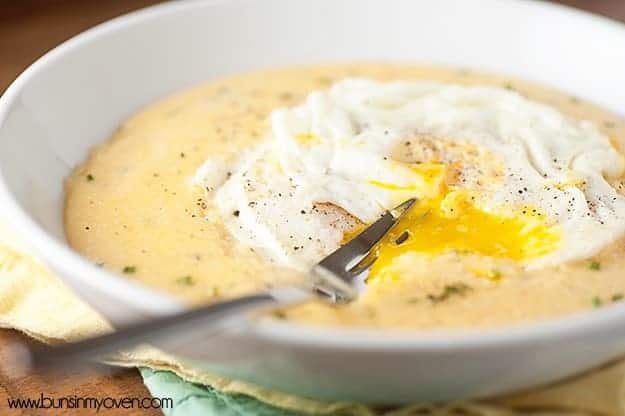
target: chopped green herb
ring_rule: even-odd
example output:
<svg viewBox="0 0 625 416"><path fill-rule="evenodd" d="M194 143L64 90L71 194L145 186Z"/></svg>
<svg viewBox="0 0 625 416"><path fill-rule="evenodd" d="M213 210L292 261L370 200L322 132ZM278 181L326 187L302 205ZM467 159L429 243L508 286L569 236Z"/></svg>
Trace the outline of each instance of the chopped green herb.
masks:
<svg viewBox="0 0 625 416"><path fill-rule="evenodd" d="M611 298L612 302L617 302L623 299L623 294L619 293L617 294L613 294Z"/></svg>
<svg viewBox="0 0 625 416"><path fill-rule="evenodd" d="M506 83L503 85L505 89L510 90L511 90L511 91L515 89L511 83Z"/></svg>
<svg viewBox="0 0 625 416"><path fill-rule="evenodd" d="M491 270L488 276L488 278L494 281L499 281L503 276L502 272L501 271L497 269L492 269L494 270Z"/></svg>
<svg viewBox="0 0 625 416"><path fill-rule="evenodd" d="M283 320L287 317L285 312L281 310L276 310L272 312L272 314L274 318Z"/></svg>
<svg viewBox="0 0 625 416"><path fill-rule="evenodd" d="M442 292L436 295L430 294L426 297L433 303L438 303L446 300L452 296L457 295L461 296L465 294L473 288L463 283L456 283L458 284L446 285Z"/></svg>
<svg viewBox="0 0 625 416"><path fill-rule="evenodd" d="M123 273L126 274L132 274L136 272L136 266L125 266L123 269Z"/></svg>
<svg viewBox="0 0 625 416"><path fill-rule="evenodd" d="M370 307L366 308L364 310L367 318L372 319L376 317L377 315L377 310Z"/></svg>
<svg viewBox="0 0 625 416"><path fill-rule="evenodd" d="M590 270L594 270L597 271L601 269L601 265L600 262L596 261L591 261L588 267Z"/></svg>
<svg viewBox="0 0 625 416"><path fill-rule="evenodd" d="M87 181L91 182L92 181L95 179L93 175L90 173L86 175L86 177Z"/></svg>
<svg viewBox="0 0 625 416"><path fill-rule="evenodd" d="M293 99L293 94L292 94L288 92L282 92L284 93L280 93L278 96L281 101L288 101L292 99Z"/></svg>
<svg viewBox="0 0 625 416"><path fill-rule="evenodd" d="M597 308L601 306L602 306L602 300L597 296L596 296L592 298L592 303L593 307Z"/></svg>
<svg viewBox="0 0 625 416"><path fill-rule="evenodd" d="M176 281L178 284L186 286L190 286L194 285L195 282L191 275L187 275L177 279Z"/></svg>
<svg viewBox="0 0 625 416"><path fill-rule="evenodd" d="M327 86L331 85L333 81L332 78L325 76L321 76L323 77L319 77L317 81L318 81L320 85Z"/></svg>
<svg viewBox="0 0 625 416"><path fill-rule="evenodd" d="M101 268L105 265L104 264L103 262L100 262L96 263L96 266L100 268Z"/></svg>

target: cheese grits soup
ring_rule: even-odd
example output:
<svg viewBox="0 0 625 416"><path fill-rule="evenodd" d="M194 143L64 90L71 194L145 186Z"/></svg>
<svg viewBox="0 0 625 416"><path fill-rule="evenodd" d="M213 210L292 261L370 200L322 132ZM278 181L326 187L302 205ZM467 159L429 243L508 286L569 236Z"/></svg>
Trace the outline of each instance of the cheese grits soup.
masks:
<svg viewBox="0 0 625 416"><path fill-rule="evenodd" d="M108 141L94 149L88 159L66 180L65 231L71 246L101 266L193 304L212 302L306 279L307 270L388 209L413 196L419 201L381 244L361 297L349 305L335 306L312 302L273 313L276 317L325 325L431 329L494 326L561 315L618 302L625 293L625 123L614 115L574 96L526 82L464 70L421 66L363 63L261 71L212 81L155 103L124 122Z"/></svg>

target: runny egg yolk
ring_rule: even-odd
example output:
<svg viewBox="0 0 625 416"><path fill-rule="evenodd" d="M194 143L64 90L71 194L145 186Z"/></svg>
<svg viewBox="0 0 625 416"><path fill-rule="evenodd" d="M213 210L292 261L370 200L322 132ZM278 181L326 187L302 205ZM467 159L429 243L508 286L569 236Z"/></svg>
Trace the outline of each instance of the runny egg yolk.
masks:
<svg viewBox="0 0 625 416"><path fill-rule="evenodd" d="M504 258L520 262L530 260L549 253L558 247L560 237L556 228L546 223L544 215L535 210L531 209L517 215L504 215L487 212L477 207L472 198L470 191L450 188L440 181L434 181L426 176L426 182L440 184L437 197L421 199L380 243L376 253L377 259L370 272L370 278L387 277L395 277L388 269L396 257L412 252L430 255L437 255L451 251L461 253L468 253L497 258ZM424 167L419 168L424 172L445 174L444 169Z"/></svg>

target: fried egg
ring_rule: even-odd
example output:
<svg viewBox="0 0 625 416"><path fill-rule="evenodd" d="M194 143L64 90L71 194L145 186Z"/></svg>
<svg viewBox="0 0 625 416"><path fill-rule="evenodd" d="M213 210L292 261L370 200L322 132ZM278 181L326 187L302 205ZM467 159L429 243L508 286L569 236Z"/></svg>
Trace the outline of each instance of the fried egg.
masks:
<svg viewBox="0 0 625 416"><path fill-rule="evenodd" d="M529 100L516 92L491 86L466 86L424 81L379 82L365 79L348 79L334 84L328 91L313 91L299 107L277 109L270 115L270 128L264 140L241 156L232 166L212 157L198 170L193 182L207 189L208 197L235 238L263 254L271 261L304 271L335 249L359 228L376 220L384 211L414 196L419 202L380 248L372 275L380 275L397 258L407 253L431 256L453 253L507 259L529 269L552 266L594 255L625 232L625 198L609 185L609 180L623 175L624 159L592 123L570 119L549 106ZM405 233L408 237L397 243L398 236Z"/></svg>

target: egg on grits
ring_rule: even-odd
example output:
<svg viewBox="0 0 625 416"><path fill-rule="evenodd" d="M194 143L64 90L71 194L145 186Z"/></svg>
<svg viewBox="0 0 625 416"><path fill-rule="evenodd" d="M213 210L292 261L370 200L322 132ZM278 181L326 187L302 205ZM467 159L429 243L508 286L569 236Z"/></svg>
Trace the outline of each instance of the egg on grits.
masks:
<svg viewBox="0 0 625 416"><path fill-rule="evenodd" d="M625 291L625 281L619 273L625 263L625 161L623 157L624 123L614 115L568 95L529 83L463 70L384 64L362 64L278 70L242 75L209 83L156 104L124 123L110 141L97 148L66 182L66 232L72 246L99 264L197 304L300 281L308 269L388 209L414 196L419 202L377 248L363 295L351 305L336 307L314 302L276 313L277 317L324 324L422 328L488 326L559 315L619 301Z"/></svg>

